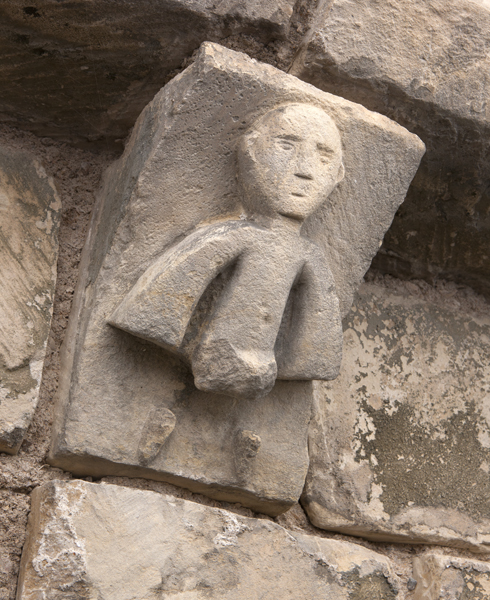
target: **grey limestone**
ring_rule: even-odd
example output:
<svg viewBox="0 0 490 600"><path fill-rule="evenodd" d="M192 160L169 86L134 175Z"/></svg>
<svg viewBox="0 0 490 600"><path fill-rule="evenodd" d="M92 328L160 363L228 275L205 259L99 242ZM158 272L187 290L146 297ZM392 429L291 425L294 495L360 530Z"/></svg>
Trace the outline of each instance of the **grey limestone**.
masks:
<svg viewBox="0 0 490 600"><path fill-rule="evenodd" d="M340 376L333 382L316 384L317 408L310 432L310 466L302 501L312 522L318 527L377 540L437 544L468 548L475 552L488 552L490 548L490 404L490 308L482 299L472 307L470 289L466 294L450 287L445 292L407 282L391 287L373 283L363 285L353 309L344 322L344 356Z"/></svg>
<svg viewBox="0 0 490 600"><path fill-rule="evenodd" d="M363 597L372 600L394 600L399 597L399 583L388 558L359 545L340 541L318 538L287 530L269 520L243 517L234 513L155 493L106 484L93 484L82 481L62 482L53 481L38 488L33 493L27 540L23 553L17 599L22 600L46 599L153 600L168 598L191 599L266 600L307 598L313 600L355 600Z"/></svg>
<svg viewBox="0 0 490 600"><path fill-rule="evenodd" d="M312 378L333 379L338 373L342 344L340 318L348 312L354 291L369 266L417 168L425 148L418 138L394 123L355 104L322 92L281 71L209 42L202 47L194 64L164 87L140 116L122 158L109 169L99 196L81 266L81 276L67 336L50 462L81 475L125 474L166 480L220 499L237 501L268 514L283 512L301 494L308 463L306 436L312 408Z"/></svg>
<svg viewBox="0 0 490 600"><path fill-rule="evenodd" d="M0 389L0 451L15 454L19 449L36 407L52 314L58 250L58 229L61 204L52 180L38 161L26 153L0 146Z"/></svg>
<svg viewBox="0 0 490 600"><path fill-rule="evenodd" d="M413 574L416 584L413 600L486 600L490 595L490 563L449 556L432 552L428 552L413 558Z"/></svg>
<svg viewBox="0 0 490 600"><path fill-rule="evenodd" d="M181 68L204 40L220 41L225 39L232 44L241 36L248 37L251 47L267 52L267 45L286 43L295 0L122 0L72 1L44 0L28 3L18 0L10 0L0 5L0 121L34 131L37 135L63 139L70 142L92 144L99 140L102 147L124 139L141 111L173 73Z"/></svg>
<svg viewBox="0 0 490 600"><path fill-rule="evenodd" d="M341 360L342 334L339 304L332 274L322 251L300 232L304 220L323 204L344 175L340 135L334 123L323 110L303 104L289 104L272 110L259 119L238 146L238 181L247 218L201 228L157 259L141 276L110 318L110 324L182 355L190 361L196 387L203 391L255 398L268 395L277 379L288 380L333 379L338 375ZM200 298L213 280L229 267L234 271L204 322L196 327L191 339L186 339L186 333Z"/></svg>

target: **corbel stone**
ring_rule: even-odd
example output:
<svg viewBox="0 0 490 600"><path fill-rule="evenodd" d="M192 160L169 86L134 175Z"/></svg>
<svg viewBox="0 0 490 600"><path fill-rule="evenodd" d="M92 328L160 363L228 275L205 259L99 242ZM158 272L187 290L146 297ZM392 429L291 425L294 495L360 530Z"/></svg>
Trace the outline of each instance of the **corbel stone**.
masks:
<svg viewBox="0 0 490 600"><path fill-rule="evenodd" d="M340 365L342 340L341 319L349 309L356 288L370 264L418 166L424 147L418 138L391 121L350 102L318 90L274 68L212 43L203 44L195 63L164 87L139 117L122 158L107 171L82 259L81 275L65 345L51 463L80 475L124 474L165 480L222 500L237 501L267 514L278 514L299 499L308 464L306 436L312 408L312 379L335 379Z"/></svg>

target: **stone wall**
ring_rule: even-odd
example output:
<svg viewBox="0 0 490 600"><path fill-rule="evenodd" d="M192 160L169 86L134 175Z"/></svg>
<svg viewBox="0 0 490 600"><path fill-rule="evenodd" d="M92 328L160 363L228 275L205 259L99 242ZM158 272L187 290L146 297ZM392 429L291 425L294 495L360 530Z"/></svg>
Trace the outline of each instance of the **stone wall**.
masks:
<svg viewBox="0 0 490 600"><path fill-rule="evenodd" d="M135 15L126 2L114 14L113 3L98 3L91 13L78 3L41 2L29 8L18 2L0 2L0 44L6 58L1 70L0 116L0 146L8 152L27 152L52 178L61 202L56 286L41 382L30 423L17 454L0 453L0 600L15 598L32 497L30 554L24 558L20 600L40 594L39 571L29 566L47 556L36 523L60 524L68 503L79 493L93 495L92 505L106 506L105 494L136 508L129 518L177 502L182 553L194 526L210 533L198 554L166 573L202 571L202 577L174 590L201 598L211 589L217 597L243 598L240 581L253 578L252 595L259 598L271 572L277 579L288 573L289 580L270 584L271 600L328 594L348 598L482 599L490 597L488 570L490 558L489 505L490 341L488 191L485 187L488 157L485 65L490 61L486 40L490 12L483 2L409 4L399 0L365 3L363 13L358 2L290 2L240 3L168 2L164 7L145 1ZM209 498L178 486L141 477L75 475L47 463L60 373L60 357L78 277L81 254L103 173L120 155L123 142L143 107L165 83L192 62L202 40L217 42L387 116L419 135L429 149L373 265L344 322L344 359L338 380L314 384L314 412L309 431L310 466L302 498L280 516L266 516L241 505ZM91 584L82 578L73 583L77 566L70 563L55 585L74 584L70 592L56 592L46 570L47 598L66 598L113 597L107 577L84 566ZM96 547L102 558L110 539L92 539L80 516L69 544ZM141 542L142 569L162 571L147 548L164 541L162 533ZM132 597L163 597L158 577L148 588L136 588ZM253 553L274 565L268 576L261 572L263 564L248 562ZM201 558L209 555L247 568L221 566ZM469 106L464 90L468 87L479 92ZM164 25L156 15L166 10L171 17ZM132 563L131 555L119 559L122 566ZM119 508L100 517L111 520ZM73 482L72 489L52 481ZM67 545L65 529L58 543ZM297 591L302 572L306 583ZM390 35L397 37L396 55Z"/></svg>

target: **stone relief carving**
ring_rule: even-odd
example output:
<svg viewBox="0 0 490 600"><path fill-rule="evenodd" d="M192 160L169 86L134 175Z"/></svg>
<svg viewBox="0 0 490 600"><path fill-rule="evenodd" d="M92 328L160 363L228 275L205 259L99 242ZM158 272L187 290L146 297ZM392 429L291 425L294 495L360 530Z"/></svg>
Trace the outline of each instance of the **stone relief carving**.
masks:
<svg viewBox="0 0 490 600"><path fill-rule="evenodd" d="M204 391L247 397L261 397L270 392L277 378L287 380L334 379L339 372L342 346L342 332L339 307L333 277L321 248L301 234L302 224L326 199L344 175L340 134L334 122L322 109L309 105L295 103L274 108L258 119L240 140L237 147L238 179L247 220L233 220L200 228L161 256L145 271L111 317L110 323L126 331L186 357L191 364L196 387ZM190 341L186 335L192 316L202 295L213 280L228 267L233 267L228 282L200 331ZM294 294L288 315L285 311L292 289Z"/></svg>
<svg viewBox="0 0 490 600"><path fill-rule="evenodd" d="M84 252L74 307L66 337L50 463L82 476L125 475L161 479L225 501L235 501L270 515L281 513L300 497L308 468L307 432L313 408L313 379L335 379L339 369L342 343L341 318L348 312L355 291L405 195L424 150L420 140L395 123L356 104L325 93L278 70L212 43L205 43L192 65L166 85L140 115L122 157L106 173Z"/></svg>

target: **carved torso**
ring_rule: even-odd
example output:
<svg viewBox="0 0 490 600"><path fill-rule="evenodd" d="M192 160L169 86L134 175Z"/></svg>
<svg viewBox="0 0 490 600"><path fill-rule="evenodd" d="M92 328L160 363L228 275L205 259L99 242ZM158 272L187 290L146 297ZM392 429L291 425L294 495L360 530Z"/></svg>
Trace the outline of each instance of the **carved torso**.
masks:
<svg viewBox="0 0 490 600"><path fill-rule="evenodd" d="M321 251L314 243L291 230L268 228L246 221L231 221L224 223L200 228L161 256L142 275L111 317L110 324L190 359L196 385L200 389L234 395L257 397L269 392L276 379L334 379L340 367L342 336L339 308L332 275ZM192 316L202 295L215 278L227 268L231 268L231 277L207 318L192 352L186 347L185 336Z"/></svg>

